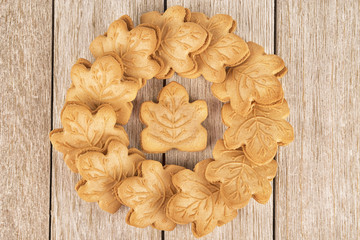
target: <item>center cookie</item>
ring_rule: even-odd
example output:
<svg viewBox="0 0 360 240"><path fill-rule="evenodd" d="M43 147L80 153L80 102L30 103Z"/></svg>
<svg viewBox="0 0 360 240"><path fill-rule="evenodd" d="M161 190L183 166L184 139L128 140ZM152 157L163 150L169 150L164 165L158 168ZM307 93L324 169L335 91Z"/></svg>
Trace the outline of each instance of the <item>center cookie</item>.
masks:
<svg viewBox="0 0 360 240"><path fill-rule="evenodd" d="M145 102L141 105L140 114L140 119L147 127L141 132L141 144L144 151L150 153L162 153L174 148L183 151L191 152L205 150L207 143L207 131L201 124L206 118L208 114L207 103L202 100L198 100L189 104L189 96L185 88L181 85L175 82L172 82L160 91L158 98L159 103Z"/></svg>

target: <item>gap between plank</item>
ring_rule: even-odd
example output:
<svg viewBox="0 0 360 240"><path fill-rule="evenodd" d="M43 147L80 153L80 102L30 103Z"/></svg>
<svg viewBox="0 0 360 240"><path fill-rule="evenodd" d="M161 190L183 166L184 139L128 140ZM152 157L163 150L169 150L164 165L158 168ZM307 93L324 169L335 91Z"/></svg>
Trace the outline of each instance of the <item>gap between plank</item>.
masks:
<svg viewBox="0 0 360 240"><path fill-rule="evenodd" d="M53 127L53 117L54 89L54 29L55 14L54 8L55 2L56 1L52 0L52 24L51 45L51 104L50 108L51 114L50 128L52 131ZM50 144L50 165L49 182L50 186L49 187L49 225L48 223L49 230L48 232L49 236L49 240L51 239L51 233L52 225L51 227L52 213L52 171L53 155L53 151L52 144Z"/></svg>
<svg viewBox="0 0 360 240"><path fill-rule="evenodd" d="M273 180L273 240L277 239L276 238L276 180L277 176L275 176L275 177ZM276 42L277 36L276 31L277 33L277 0L274 0L274 39L274 44L273 48L274 54L277 54L277 46ZM276 154L275 158L276 162L278 160Z"/></svg>
<svg viewBox="0 0 360 240"><path fill-rule="evenodd" d="M165 165L166 163L166 157L164 152L162 155L162 165ZM161 231L161 240L165 240L165 232L163 231ZM164 0L163 5L164 3L164 13L167 9L167 0ZM167 86L166 85L166 79L163 79L163 87Z"/></svg>

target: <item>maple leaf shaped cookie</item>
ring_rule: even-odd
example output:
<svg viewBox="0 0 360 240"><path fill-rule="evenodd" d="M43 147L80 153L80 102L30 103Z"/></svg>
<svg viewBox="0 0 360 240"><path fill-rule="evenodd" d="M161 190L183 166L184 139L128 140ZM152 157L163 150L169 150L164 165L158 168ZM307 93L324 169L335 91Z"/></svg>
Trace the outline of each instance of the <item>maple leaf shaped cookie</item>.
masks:
<svg viewBox="0 0 360 240"><path fill-rule="evenodd" d="M183 167L174 165L168 165L163 167L161 163L153 160L142 161L139 167L139 173L137 177L131 177L124 180L119 186L117 190L117 195L125 205L130 207L132 209L127 213L126 222L130 225L142 228L150 225L156 229L170 231L174 229L176 225L173 221L166 217L165 210L166 205L170 197L172 197L176 190L172 184L171 177L176 173L184 169Z"/></svg>
<svg viewBox="0 0 360 240"><path fill-rule="evenodd" d="M159 103L147 102L142 103L140 111L140 119L147 127L141 132L141 144L144 151L151 153L156 153L165 152L173 148L175 148L181 151L190 151L188 152L200 151L206 148L207 140L207 131L201 124L206 118L208 114L206 101L198 100L189 104L189 96L184 87L176 82L172 82L161 90L158 99Z"/></svg>
<svg viewBox="0 0 360 240"><path fill-rule="evenodd" d="M206 178L211 182L220 182L220 192L226 204L227 205L233 208L240 209L247 205L252 196L257 202L264 204L267 202L271 196L272 190L270 182L276 175L277 165L276 161L274 160L267 164L259 166L248 160L241 149L235 150L230 150L225 148L223 140L218 140L214 148L213 153L215 160L208 165L206 171Z"/></svg>
<svg viewBox="0 0 360 240"><path fill-rule="evenodd" d="M103 148L107 139L112 136L119 137L123 143L127 146L129 145L128 137L123 127L114 125L116 124L116 115L112 107L107 104L101 105L99 108L92 112L86 105L72 102L67 102L64 107L61 114L61 120L63 127L62 129L56 129L50 132L49 136L53 146L56 150L64 154L64 159L69 168L74 172L78 172L76 165L76 155L86 148L93 147Z"/></svg>
<svg viewBox="0 0 360 240"><path fill-rule="evenodd" d="M71 72L72 85L68 91L66 97L66 101L78 101L84 103L94 110L102 104L107 103L113 107L116 113L118 125L119 124L125 125L130 118L133 106L131 101L135 99L138 91L138 83L134 81L123 80L123 75L124 71L121 59L115 53L106 53L108 54L98 58L93 65L85 59L79 59L77 63L72 67Z"/></svg>
<svg viewBox="0 0 360 240"><path fill-rule="evenodd" d="M266 105L271 105L283 99L284 95L282 87L279 80L287 71L283 60L279 57L275 55L268 55L264 53L264 49L260 46L250 41L248 44L250 51L250 57L242 64L229 70L225 81L221 83L213 84L211 88L214 95L221 101L225 102L230 101L231 107L238 113L244 116L250 113L255 104Z"/></svg>
<svg viewBox="0 0 360 240"><path fill-rule="evenodd" d="M211 82L219 83L224 81L226 76L226 67L237 65L246 60L250 53L246 42L238 36L233 33L236 27L236 23L230 16L222 14L217 14L209 19L205 14L196 12L191 14L191 18L190 21L198 24L211 33L212 37L209 45L205 50L195 57L198 67L197 71L188 75L181 74L185 77L194 78L203 75L205 79Z"/></svg>
<svg viewBox="0 0 360 240"><path fill-rule="evenodd" d="M141 161L145 160L144 155L133 149L128 149L118 138L110 138L105 145L104 149L97 149L95 148L86 150L78 155L76 165L82 178L78 183L75 188L79 196L84 200L90 202L98 202L101 209L110 213L115 213L120 208L121 204L116 198L114 194L114 187L122 181L127 178L135 175L137 166Z"/></svg>
<svg viewBox="0 0 360 240"><path fill-rule="evenodd" d="M237 216L237 211L229 207L225 204L223 196L220 193L220 189L219 184L208 182L205 177L205 170L209 163L213 162L212 158L200 162L196 165L193 171L187 169L181 171L173 176L172 180L174 185L178 191L169 201L167 205L166 212L167 216L175 222L179 224L183 224L192 223L192 231L195 237L201 237L213 231L216 226L220 226L228 222L229 222Z"/></svg>
<svg viewBox="0 0 360 240"><path fill-rule="evenodd" d="M169 78L173 75L174 71L181 75L190 72L196 71L197 65L194 56L205 50L210 41L210 36L207 31L197 24L189 22L191 13L189 9L184 8L180 6L176 6L169 8L162 14L155 11L146 13L141 16L141 23L154 24L160 28L161 36L161 43L156 53L158 57L164 61L164 68L158 73L157 78Z"/></svg>
<svg viewBox="0 0 360 240"><path fill-rule="evenodd" d="M90 45L90 52L97 58L108 52L114 52L119 55L124 65L124 71L125 79L130 79L132 82L135 78L138 82L138 88L142 87L147 82L145 81L152 78L160 71L162 63L160 62L152 56L160 45L160 39L159 30L156 26L148 25L140 25L134 28L131 18L126 15L111 23L106 33L95 38Z"/></svg>
<svg viewBox="0 0 360 240"><path fill-rule="evenodd" d="M225 104L222 109L222 118L225 125L229 127L224 134L224 142L227 149L235 149L242 147L245 155L248 159L257 164L260 165L266 164L272 161L277 151L277 145L285 145L293 141L294 135L292 126L284 119L289 115L289 108L285 99L282 103L269 107L255 105L251 113L245 117L237 113L231 108L230 104Z"/></svg>

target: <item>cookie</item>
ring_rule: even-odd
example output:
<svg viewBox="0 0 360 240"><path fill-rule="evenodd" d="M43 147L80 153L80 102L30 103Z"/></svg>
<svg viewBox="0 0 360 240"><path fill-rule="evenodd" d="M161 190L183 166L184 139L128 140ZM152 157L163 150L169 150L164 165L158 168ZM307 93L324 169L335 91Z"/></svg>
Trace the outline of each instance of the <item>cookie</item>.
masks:
<svg viewBox="0 0 360 240"><path fill-rule="evenodd" d="M283 90L279 80L287 71L284 61L279 57L275 55L268 55L264 53L264 48L252 42L247 42L250 50L250 57L242 64L229 70L225 81L221 83L213 84L211 88L213 94L221 101L226 102L230 101L231 106L235 112L244 116L250 113L255 104L264 105L264 106L274 104L282 100L284 96Z"/></svg>
<svg viewBox="0 0 360 240"><path fill-rule="evenodd" d="M90 46L91 53L97 58L103 55L107 52L114 52L120 56L124 66L124 79L131 81L137 80L138 84L138 88L142 87L146 82L146 80L153 78L162 68L162 63L158 58L154 58L153 55L159 46L160 42L160 35L158 27L148 24L144 25L140 25L134 28L131 18L126 15L110 24L107 32L103 35L101 35L94 39Z"/></svg>
<svg viewBox="0 0 360 240"><path fill-rule="evenodd" d="M272 188L270 182L276 175L277 165L276 161L274 160L267 164L259 166L248 160L241 149L233 150L226 149L223 140L218 140L214 148L213 153L215 160L207 166L205 175L207 180L213 183L220 182L220 193L224 200L227 206L237 209L244 208L252 197L258 202L264 204L269 200L272 193Z"/></svg>
<svg viewBox="0 0 360 240"><path fill-rule="evenodd" d="M76 156L83 150L90 147L94 147L103 148L107 139L112 136L118 137L126 147L129 145L129 139L123 127L116 125L116 113L110 105L106 104L100 106L93 112L89 107L83 104L71 102L67 102L64 107L61 114L61 120L63 127L62 129L56 129L50 132L49 136L53 146L56 150L64 154L64 159L69 168L74 172L78 172L76 165Z"/></svg>
<svg viewBox="0 0 360 240"><path fill-rule="evenodd" d="M270 163L276 154L278 145L285 145L293 141L294 135L292 126L285 120L289 113L289 108L286 100L283 100L281 104L270 107L255 105L251 113L245 117L235 112L228 103L223 106L222 111L222 118L225 125L229 127L224 134L224 141L226 148L233 149L242 148L246 157L253 162L259 165Z"/></svg>
<svg viewBox="0 0 360 240"><path fill-rule="evenodd" d="M165 208L167 203L170 198L176 191L171 181L171 177L176 173L184 169L183 167L172 165L168 165L163 167L161 163L153 160L147 160L140 163L138 176L125 179L119 186L117 189L117 195L121 201L127 206L131 208L126 217L126 222L130 225L143 228L151 225L154 228L161 230L170 231L174 229L176 225L173 221L166 217Z"/></svg>
<svg viewBox="0 0 360 240"><path fill-rule="evenodd" d="M237 210L231 208L226 205L223 197L220 193L220 185L217 183L210 183L205 177L205 172L208 165L214 161L211 158L200 162L196 165L193 171L187 169L179 172L172 177L172 181L178 192L168 201L166 212L167 216L176 223L181 224L186 224L191 223L192 227L192 231L195 237L201 237L210 233L214 230L216 226L220 226L233 220L237 215Z"/></svg>
<svg viewBox="0 0 360 240"><path fill-rule="evenodd" d="M106 55L100 57L92 64L84 59L79 59L76 64L72 67L71 72L72 85L67 92L66 99L67 102L74 101L85 103L90 109L94 110L102 104L106 103L111 105L114 109L116 113L116 122L119 124L125 125L130 118L133 106L131 101L135 99L138 91L138 83L136 80L132 81L125 80L123 77L124 69L121 59L114 53L106 53Z"/></svg>
<svg viewBox="0 0 360 240"><path fill-rule="evenodd" d="M189 9L184 8L180 6L174 6L169 8L162 14L155 11L146 13L141 16L141 23L152 24L159 27L161 35L161 43L156 53L157 56L162 59L164 63L164 68L155 76L160 79L170 78L175 72L179 74L187 74L185 73L196 71L197 67L197 64L194 58L195 55L200 53L206 49L210 42L210 36L206 30L199 25L191 22L189 22L191 14Z"/></svg>
<svg viewBox="0 0 360 240"><path fill-rule="evenodd" d="M82 178L78 183L75 188L79 196L84 200L88 202L98 202L100 208L110 213L115 213L120 208L121 204L116 198L114 194L114 187L126 178L134 176L138 165L141 161L145 160L144 155L138 152L134 153L134 150L128 150L119 138L109 138L103 149L92 148L84 151L77 156L77 168Z"/></svg>
<svg viewBox="0 0 360 240"><path fill-rule="evenodd" d="M147 102L142 103L140 111L140 120L147 126L141 133L141 144L144 151L150 153L158 153L165 152L171 149L175 148L181 151L190 151L188 152L200 151L206 148L207 142L207 131L201 124L206 118L208 114L206 101L198 100L189 104L189 96L185 88L181 85L175 82L171 82L160 91L158 98L159 103Z"/></svg>
<svg viewBox="0 0 360 240"><path fill-rule="evenodd" d="M224 81L226 76L226 67L238 65L239 64L246 60L250 53L246 42L238 36L233 33L236 28L236 22L228 15L218 14L210 18L208 18L204 13L192 12L190 21L198 24L208 31L212 37L209 46L204 51L197 55L195 57L198 67L197 71L190 74L179 74L184 77L195 78L203 75L206 80L211 82L220 83Z"/></svg>

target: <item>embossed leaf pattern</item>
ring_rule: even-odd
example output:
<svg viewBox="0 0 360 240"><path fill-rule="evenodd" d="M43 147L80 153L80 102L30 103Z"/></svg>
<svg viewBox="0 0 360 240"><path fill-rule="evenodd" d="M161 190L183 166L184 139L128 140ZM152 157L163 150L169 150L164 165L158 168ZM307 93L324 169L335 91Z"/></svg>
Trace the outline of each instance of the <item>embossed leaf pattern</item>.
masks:
<svg viewBox="0 0 360 240"><path fill-rule="evenodd" d="M264 49L255 43L249 42L250 56L245 62L238 66L230 69L227 75L226 79L223 83L213 84L211 88L214 95L220 100L225 102L230 101L231 107L238 113L244 116L248 115L251 111L255 104L266 105L271 105L282 100L284 95L282 87L279 78L285 74L287 70L283 61L281 58L275 55L268 55L264 53Z"/></svg>
<svg viewBox="0 0 360 240"><path fill-rule="evenodd" d="M86 148L92 147L96 147L100 148L104 147L106 141L109 137L114 136L118 137L127 146L129 143L128 137L122 126L116 126L116 116L113 108L109 105L101 105L98 109L93 112L85 105L77 103L69 102L65 104L65 105L61 115L61 121L64 129L55 129L50 134L50 139L55 149L64 154L64 159L69 168L74 172L78 172L76 165L76 155Z"/></svg>
<svg viewBox="0 0 360 240"><path fill-rule="evenodd" d="M150 225L156 229L170 231L174 229L176 225L173 221L166 217L165 210L166 205L169 199L176 191L172 184L171 177L176 173L185 168L173 165L170 165L163 167L161 163L153 160L147 160L142 162L139 168L139 176L128 178L121 183L117 190L119 197L123 203L131 208L126 218L126 222L130 225L143 228Z"/></svg>
<svg viewBox="0 0 360 240"><path fill-rule="evenodd" d="M220 192L226 204L233 208L240 209L247 205L252 196L258 203L266 203L270 197L272 192L272 188L269 181L271 181L275 176L277 168L277 162L274 160L267 164L259 166L248 160L241 149L233 150L226 149L223 140L219 140L216 144L214 148L213 154L215 158L215 161L209 164L206 170L206 178L211 182L220 182Z"/></svg>
<svg viewBox="0 0 360 240"><path fill-rule="evenodd" d="M175 222L181 224L192 223L192 232L197 237L201 237L213 231L216 226L220 226L234 219L237 215L237 211L227 206L220 192L219 184L215 183L215 184L208 182L205 177L205 170L209 163L213 162L212 158L200 162L195 166L194 171L188 170L188 169L181 171L173 176L172 181L178 191L169 201L167 207L167 216Z"/></svg>
<svg viewBox="0 0 360 240"><path fill-rule="evenodd" d="M141 23L148 23L156 25L160 28L161 36L161 43L159 48L157 51L157 56L161 58L164 62L164 68L158 73L157 78L169 78L173 75L174 71L180 74L183 73L191 72L197 69L197 65L194 56L204 50L210 42L210 38L206 30L199 25L191 22L187 22L190 18L190 11L187 9L180 6L175 6L168 9L162 15L158 12L150 12L146 13L141 16Z"/></svg>
<svg viewBox="0 0 360 240"><path fill-rule="evenodd" d="M222 159L231 160L244 163L255 169L256 168L258 173L265 177L269 180L272 180L276 175L277 168L277 164L275 160L275 165L272 160L271 162L272 164L260 166L254 163L248 159L244 156L244 152L240 149L229 149L225 148L224 139L219 139L213 149L213 156L216 161L221 161Z"/></svg>
<svg viewBox="0 0 360 240"><path fill-rule="evenodd" d="M278 145L285 145L293 141L294 135L292 126L285 120L289 113L289 109L286 100L284 100L280 103L271 107L267 107L256 105L248 116L244 117L234 111L229 104L225 104L222 109L222 117L224 122L229 128L225 131L224 138L225 146L230 149L235 149L242 147L247 158L256 164L261 165L269 163L274 157L276 153Z"/></svg>
<svg viewBox="0 0 360 240"><path fill-rule="evenodd" d="M115 54L108 53L107 55L97 58L93 65L85 59L79 59L77 63L72 68L71 73L72 85L67 93L66 101L76 101L84 103L94 110L102 104L107 103L113 107L117 116L117 123L123 125L127 123L130 117L132 110L132 105L131 101L135 99L138 91L138 85L137 81L128 81L123 79L123 65L121 59Z"/></svg>
<svg viewBox="0 0 360 240"><path fill-rule="evenodd" d="M105 35L101 35L94 39L90 46L90 50L95 57L97 58L108 52L114 52L119 55L124 65L124 71L125 79L132 81L135 79L138 83L138 87L143 86L146 82L146 80L153 78L161 69L161 63L152 56L158 48L160 39L159 30L156 26L144 25L140 25L134 28L132 21L129 16L124 16L118 20L113 22Z"/></svg>
<svg viewBox="0 0 360 240"><path fill-rule="evenodd" d="M212 36L209 46L195 58L199 67L196 72L189 75L181 74L185 77L195 78L201 75L203 75L205 79L211 82L224 82L226 75L226 67L241 64L249 55L249 49L245 41L233 33L236 27L236 23L230 16L222 14L217 14L209 19L205 14L196 12L191 14L191 18L190 21L198 24L208 31Z"/></svg>
<svg viewBox="0 0 360 240"><path fill-rule="evenodd" d="M207 105L205 101L199 100L189 104L189 96L184 87L175 82L172 82L163 88L159 95L159 103L147 102L143 103L140 110L140 120L148 126L141 132L141 143L145 152L164 152L173 148L176 148L182 151L198 151L202 150L206 147L207 139L207 130L200 124L207 118Z"/></svg>
<svg viewBox="0 0 360 240"><path fill-rule="evenodd" d="M99 206L105 211L112 213L115 213L121 205L113 193L115 187L121 180L135 175L137 166L141 161L145 160L142 154L136 153L131 153L123 143L118 138L110 138L105 145L104 149L99 149L93 148L80 153L77 159L77 167L82 178L79 182L76 187L77 192L82 199L89 202L98 202Z"/></svg>

